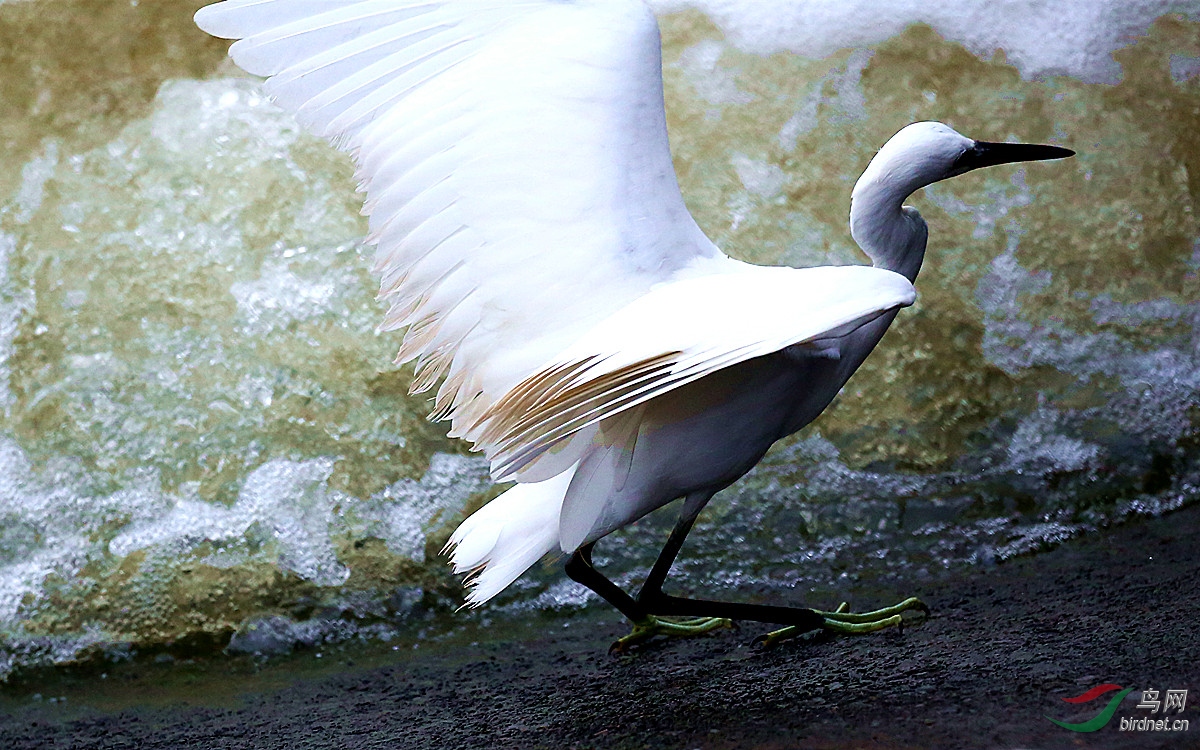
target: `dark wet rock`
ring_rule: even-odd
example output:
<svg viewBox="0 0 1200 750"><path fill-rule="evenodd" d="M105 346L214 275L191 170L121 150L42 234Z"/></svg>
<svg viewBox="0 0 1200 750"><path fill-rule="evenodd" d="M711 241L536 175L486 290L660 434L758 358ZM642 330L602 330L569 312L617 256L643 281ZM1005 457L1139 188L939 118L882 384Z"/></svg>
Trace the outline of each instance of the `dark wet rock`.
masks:
<svg viewBox="0 0 1200 750"><path fill-rule="evenodd" d="M291 653L301 640L295 623L281 616L269 616L246 621L233 635L225 651L233 654L280 655Z"/></svg>

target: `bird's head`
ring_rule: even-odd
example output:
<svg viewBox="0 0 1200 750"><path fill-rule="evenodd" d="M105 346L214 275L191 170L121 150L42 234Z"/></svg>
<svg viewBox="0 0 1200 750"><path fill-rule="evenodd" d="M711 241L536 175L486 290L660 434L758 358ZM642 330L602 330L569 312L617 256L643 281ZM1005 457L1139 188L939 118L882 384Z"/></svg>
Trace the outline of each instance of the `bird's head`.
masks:
<svg viewBox="0 0 1200 750"><path fill-rule="evenodd" d="M962 135L943 123L928 121L910 124L894 135L878 152L859 181L857 188L867 184L886 185L889 189L905 196L922 187L978 168L1016 162L1065 158L1075 154L1070 149L1047 145L977 141Z"/></svg>
<svg viewBox="0 0 1200 750"><path fill-rule="evenodd" d="M877 266L893 270L914 281L921 265L927 240L927 227L914 208L902 209L903 201L914 191L931 184L978 168L1016 162L1064 158L1074 155L1072 150L1048 145L1001 143L973 140L938 122L920 122L906 126L890 139L874 157L856 184L852 196L850 222L852 236Z"/></svg>

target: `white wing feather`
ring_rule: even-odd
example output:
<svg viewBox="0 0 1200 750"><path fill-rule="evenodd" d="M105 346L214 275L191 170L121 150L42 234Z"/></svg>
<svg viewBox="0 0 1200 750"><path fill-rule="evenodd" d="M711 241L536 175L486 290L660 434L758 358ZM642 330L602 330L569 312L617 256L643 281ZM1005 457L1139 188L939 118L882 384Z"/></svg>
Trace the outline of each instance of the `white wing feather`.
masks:
<svg viewBox="0 0 1200 750"><path fill-rule="evenodd" d="M497 477L548 478L571 466L601 421L716 370L799 343L838 336L893 308L913 303L910 282L892 272L863 267L804 269L757 268L729 260L707 240L686 210L676 182L666 134L658 25L641 0L226 0L198 11L197 25L216 36L239 39L229 53L248 72L270 77L264 87L306 126L353 153L366 202L383 296L392 302L381 328L408 328L397 361L418 360L414 391L426 390L444 375L433 416L452 418L451 435L466 437L488 452Z"/></svg>
<svg viewBox="0 0 1200 750"><path fill-rule="evenodd" d="M907 278L881 268L854 266L799 269L743 266L741 271L695 277L663 284L606 319L536 373L494 403L481 418L480 441L492 462L493 473L498 479L521 478L521 471L551 449L590 427L675 388L680 387L724 368L795 345L843 336L880 315L915 302L915 290ZM578 460L570 451L555 463Z"/></svg>
<svg viewBox="0 0 1200 750"><path fill-rule="evenodd" d="M419 360L414 390L424 390L444 375L434 414L453 419L452 434L478 440L480 418L493 402L605 318L688 266L730 263L702 234L683 205L671 163L662 98L660 46L656 20L639 0L227 0L197 12L197 25L216 36L239 39L230 50L235 62L251 73L270 77L265 88L306 126L354 154L382 279L381 295L392 302L383 329L408 328L398 361Z"/></svg>

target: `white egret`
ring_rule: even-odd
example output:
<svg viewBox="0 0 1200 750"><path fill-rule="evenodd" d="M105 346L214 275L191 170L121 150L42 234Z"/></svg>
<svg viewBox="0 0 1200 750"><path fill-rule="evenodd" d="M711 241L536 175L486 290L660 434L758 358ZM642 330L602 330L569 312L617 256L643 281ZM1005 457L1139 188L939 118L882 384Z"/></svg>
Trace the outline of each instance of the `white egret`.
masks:
<svg viewBox="0 0 1200 750"><path fill-rule="evenodd" d="M712 496L751 469L773 443L816 419L880 339L900 308L910 305L926 245L927 225L903 199L923 186L982 166L1070 156L1065 148L974 141L937 122L916 123L903 129L877 153L852 193L851 233L875 266L787 268L753 266L727 257L707 239L685 208L672 166L665 121L658 25L642 0L226 0L198 11L195 22L214 36L237 39L229 54L246 71L268 77L264 87L303 124L354 155L388 310L382 329L407 329L397 362L417 360L413 392L437 387L433 417L451 420L451 433L487 453L495 479L518 483L464 521L449 541L455 571L469 574L467 603L482 605L551 551L570 554L566 573L613 604L636 624L623 646L655 634L700 633L736 618L786 625L792 630L869 631L897 623L901 611L925 606L914 598L872 614L693 600L666 595L661 586L696 516ZM681 497L681 517L635 599L593 569L589 553L598 539Z"/></svg>

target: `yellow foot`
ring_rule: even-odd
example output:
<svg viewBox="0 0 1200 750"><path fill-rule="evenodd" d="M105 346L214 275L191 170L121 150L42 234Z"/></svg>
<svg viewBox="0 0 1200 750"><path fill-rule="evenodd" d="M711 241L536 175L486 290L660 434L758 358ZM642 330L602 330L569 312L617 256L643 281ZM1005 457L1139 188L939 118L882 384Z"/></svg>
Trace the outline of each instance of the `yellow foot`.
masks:
<svg viewBox="0 0 1200 750"><path fill-rule="evenodd" d="M901 613L912 610L921 611L927 618L930 614L929 608L917 598L911 597L895 605L866 613L848 613L848 606L844 601L832 612L813 610L824 619L819 632L842 634L858 634L869 633L892 627L900 627L902 623ZM787 640L793 639L811 630L793 626L770 632L755 639L752 644L755 648L768 649Z"/></svg>
<svg viewBox="0 0 1200 750"><path fill-rule="evenodd" d="M717 629L734 627L732 621L727 618L705 617L689 618L660 617L651 615L642 621L634 622L632 633L615 641L608 650L611 655L624 653L634 646L657 636L676 637L691 637L705 634Z"/></svg>

